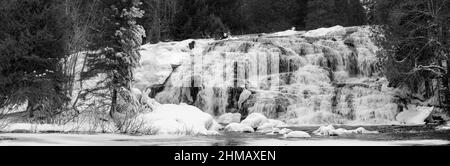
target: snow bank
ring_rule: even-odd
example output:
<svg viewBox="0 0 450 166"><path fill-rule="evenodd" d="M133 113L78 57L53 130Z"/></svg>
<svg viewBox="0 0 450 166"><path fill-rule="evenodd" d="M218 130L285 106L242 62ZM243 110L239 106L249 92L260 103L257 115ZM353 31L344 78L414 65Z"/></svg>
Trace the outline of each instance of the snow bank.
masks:
<svg viewBox="0 0 450 166"><path fill-rule="evenodd" d="M238 123L232 123L225 127L225 131L228 132L236 132L247 133L251 133L255 132L253 128L247 125Z"/></svg>
<svg viewBox="0 0 450 166"><path fill-rule="evenodd" d="M178 105L170 104L163 104L155 109L153 112L144 114L138 116L137 119L141 119L144 124L143 130L151 130L151 133L158 135L213 135L218 134L217 127L216 123L211 115L205 113L196 107L185 104Z"/></svg>
<svg viewBox="0 0 450 166"><path fill-rule="evenodd" d="M425 120L430 116L434 108L435 107L425 107L421 106L414 108L414 106L409 105L408 107L411 109L402 112L398 114L396 118L400 123L408 125L421 125L425 124Z"/></svg>
<svg viewBox="0 0 450 166"><path fill-rule="evenodd" d="M436 130L450 130L450 123L448 122L447 124L436 127Z"/></svg>
<svg viewBox="0 0 450 166"><path fill-rule="evenodd" d="M288 30L275 33L268 35L271 36L291 36L303 33L299 31L294 30L296 29L295 28L291 28L293 29Z"/></svg>
<svg viewBox="0 0 450 166"><path fill-rule="evenodd" d="M265 123L271 122L267 118L267 117L260 113L254 113L252 114L251 114L244 120L240 123L249 126L253 128L257 128L261 126Z"/></svg>
<svg viewBox="0 0 450 166"><path fill-rule="evenodd" d="M218 118L217 122L220 124L227 125L233 123L240 123L241 119L241 114L239 113L227 113L222 115Z"/></svg>
<svg viewBox="0 0 450 166"><path fill-rule="evenodd" d="M341 128L337 129L334 128L333 125L328 125L330 126L322 126L317 130L313 132L314 135L323 136L339 136L343 135L360 134L376 134L379 132L375 131L370 131L365 129L361 127L354 130L349 130Z"/></svg>
<svg viewBox="0 0 450 166"><path fill-rule="evenodd" d="M70 132L79 132L83 133L85 132L89 132L106 133L104 132L113 133L117 131L116 127L113 123L109 123L105 122L102 124L97 124L91 123L85 122L87 123L68 123L64 125L52 124L42 124L20 123L14 123L10 124L0 131L7 132L32 133L36 133L59 132L63 132L65 133Z"/></svg>
<svg viewBox="0 0 450 166"><path fill-rule="evenodd" d="M284 135L284 138L308 138L312 137L307 133L302 131L293 131L289 133Z"/></svg>
<svg viewBox="0 0 450 166"><path fill-rule="evenodd" d="M325 28L321 28L314 30L309 31L304 34L303 36L308 37L324 37L329 34L331 33L340 31L345 29L344 27L340 26L333 26L335 27Z"/></svg>

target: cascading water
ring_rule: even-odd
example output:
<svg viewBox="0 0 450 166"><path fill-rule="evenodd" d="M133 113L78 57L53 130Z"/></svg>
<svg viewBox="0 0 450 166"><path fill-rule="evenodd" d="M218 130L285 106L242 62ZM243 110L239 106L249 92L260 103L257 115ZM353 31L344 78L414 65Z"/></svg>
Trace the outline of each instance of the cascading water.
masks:
<svg viewBox="0 0 450 166"><path fill-rule="evenodd" d="M209 40L188 40L180 42L161 43L143 46L141 67L136 70L136 87L141 90L151 87L163 87L154 97L159 102L165 104L174 104L185 103L196 106L202 110L216 116L229 112L233 113L238 112L245 116L252 112L264 113L267 117L282 120L293 125L318 124L380 124L392 122L399 111L393 96L393 89L387 87L387 81L379 75L376 54L377 49L369 38L369 30L361 27L355 27L345 28L337 26L332 28L306 32L282 33L260 36L242 36L238 38L219 41ZM180 66L173 71L173 65Z"/></svg>

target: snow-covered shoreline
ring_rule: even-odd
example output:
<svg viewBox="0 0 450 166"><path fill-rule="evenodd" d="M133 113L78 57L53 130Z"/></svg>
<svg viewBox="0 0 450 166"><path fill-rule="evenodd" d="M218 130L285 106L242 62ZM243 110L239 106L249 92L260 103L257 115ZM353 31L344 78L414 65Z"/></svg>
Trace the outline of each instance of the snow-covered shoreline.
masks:
<svg viewBox="0 0 450 166"><path fill-rule="evenodd" d="M229 141L221 138L213 137L201 137L179 136L133 136L114 134L98 134L94 135L68 134L10 134L0 133L0 146L209 146L216 145L226 146ZM276 138L260 138L256 139L248 138L239 138L240 141L239 146L436 146L449 145L450 141L446 140L436 139L408 140L380 141L361 140L339 139L304 139L292 138L288 139Z"/></svg>

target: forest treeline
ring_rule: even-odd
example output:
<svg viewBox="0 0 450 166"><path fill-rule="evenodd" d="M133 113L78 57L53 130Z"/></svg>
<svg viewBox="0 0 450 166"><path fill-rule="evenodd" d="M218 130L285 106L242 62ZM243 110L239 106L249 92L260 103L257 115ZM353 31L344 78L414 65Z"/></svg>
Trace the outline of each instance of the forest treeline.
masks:
<svg viewBox="0 0 450 166"><path fill-rule="evenodd" d="M295 28L299 30L306 30L337 25L346 26L375 25L374 32L382 34L374 39L385 50L379 55L386 75L394 87L406 87L416 92L420 91L420 87L428 87L427 91L439 90L442 95L442 106L450 106L448 63L449 55L449 2L445 0L291 0L63 0L1 0L0 8L0 108L13 104L28 102L27 112L34 118L34 112L44 112L46 118L59 115L68 110L79 112L74 106L72 96L75 79L75 69L78 61L71 56L78 53L89 51L83 65L86 69L81 75L81 79L87 79L103 74L106 78L94 89L89 89L78 96L88 98L90 94L104 97L110 112L119 111L119 98L125 98L130 91L133 74L132 69L138 64L140 56L138 50L140 45L151 42L180 40L192 38L221 38L225 32L235 35L272 32ZM432 82L423 80L439 80L438 86L432 86Z"/></svg>
<svg viewBox="0 0 450 166"><path fill-rule="evenodd" d="M272 32L286 30L295 27L299 30L312 29L329 26L338 25L346 26L363 25L367 23L364 9L362 3L358 0L181 0L177 1L173 0L145 0L143 4L142 8L146 13L141 21L148 34L147 39L148 42L157 42L163 40L180 40L191 38L219 37L224 33L229 33L236 35Z"/></svg>

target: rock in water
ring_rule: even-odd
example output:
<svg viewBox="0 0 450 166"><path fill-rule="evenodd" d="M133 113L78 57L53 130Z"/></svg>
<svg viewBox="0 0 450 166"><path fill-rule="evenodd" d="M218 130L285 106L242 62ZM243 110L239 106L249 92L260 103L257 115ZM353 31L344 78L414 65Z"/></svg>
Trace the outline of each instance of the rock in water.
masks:
<svg viewBox="0 0 450 166"><path fill-rule="evenodd" d="M284 135L285 138L308 138L312 137L307 133L302 131L293 131L289 133Z"/></svg>
<svg viewBox="0 0 450 166"><path fill-rule="evenodd" d="M279 134L284 135L288 134L293 131L290 129L285 128L281 130L280 129Z"/></svg>
<svg viewBox="0 0 450 166"><path fill-rule="evenodd" d="M265 123L269 122L269 120L263 114L259 113L255 113L251 114L244 120L240 123L249 126L255 129L256 129Z"/></svg>
<svg viewBox="0 0 450 166"><path fill-rule="evenodd" d="M247 125L236 123L232 123L225 127L225 131L228 132L236 132L247 133L251 133L255 132L253 128Z"/></svg>
<svg viewBox="0 0 450 166"><path fill-rule="evenodd" d="M323 126L321 127L317 130L313 132L314 135L323 136L339 136L343 135L360 134L377 134L380 132L376 131L371 131L367 130L364 128L360 127L354 130L349 130L341 128L337 129L336 129L331 125L327 126Z"/></svg>
<svg viewBox="0 0 450 166"><path fill-rule="evenodd" d="M329 125L327 126L322 126L317 130L313 132L314 135L325 136L325 135L328 136L332 134L334 130L335 131L336 130L333 125Z"/></svg>
<svg viewBox="0 0 450 166"><path fill-rule="evenodd" d="M257 132L262 133L269 133L273 132L274 133L278 132L280 127L284 127L288 126L283 122L278 120L269 119L268 122L265 123L261 125L257 128Z"/></svg>
<svg viewBox="0 0 450 166"><path fill-rule="evenodd" d="M223 115L218 118L217 122L220 124L227 125L233 123L240 123L241 119L241 114L239 113L227 113Z"/></svg>
<svg viewBox="0 0 450 166"><path fill-rule="evenodd" d="M358 134L377 134L380 132L376 131L371 131L364 129L366 128L360 127L355 130L354 131Z"/></svg>

